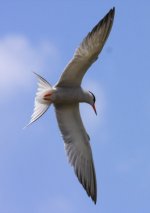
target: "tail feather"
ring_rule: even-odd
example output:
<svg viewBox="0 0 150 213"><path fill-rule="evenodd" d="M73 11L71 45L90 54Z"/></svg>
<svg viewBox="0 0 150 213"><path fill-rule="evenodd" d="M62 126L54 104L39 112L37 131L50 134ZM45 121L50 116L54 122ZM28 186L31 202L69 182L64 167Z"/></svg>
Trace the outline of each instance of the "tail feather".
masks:
<svg viewBox="0 0 150 213"><path fill-rule="evenodd" d="M47 81L42 77L38 74L34 72L33 73L37 76L38 80L38 91L42 91L44 88L44 90L47 89L51 89L52 87L48 81Z"/></svg>
<svg viewBox="0 0 150 213"><path fill-rule="evenodd" d="M34 104L34 108L33 113L31 117L30 122L24 127L26 127L33 123L34 122L44 114L48 109L50 105L50 103L46 102L44 103L40 102L41 95L45 92L52 89L52 86L42 77L36 73L35 72L33 73L37 76L38 82L38 86L35 98Z"/></svg>

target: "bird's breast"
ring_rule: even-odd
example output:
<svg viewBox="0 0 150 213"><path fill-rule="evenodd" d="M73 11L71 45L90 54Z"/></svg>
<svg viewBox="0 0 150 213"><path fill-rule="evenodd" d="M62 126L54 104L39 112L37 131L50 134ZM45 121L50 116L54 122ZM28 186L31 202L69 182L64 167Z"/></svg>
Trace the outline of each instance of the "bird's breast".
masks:
<svg viewBox="0 0 150 213"><path fill-rule="evenodd" d="M58 87L54 89L54 94L53 92L52 100L54 104L70 104L82 102L87 102L87 96L85 91L80 88L58 88Z"/></svg>

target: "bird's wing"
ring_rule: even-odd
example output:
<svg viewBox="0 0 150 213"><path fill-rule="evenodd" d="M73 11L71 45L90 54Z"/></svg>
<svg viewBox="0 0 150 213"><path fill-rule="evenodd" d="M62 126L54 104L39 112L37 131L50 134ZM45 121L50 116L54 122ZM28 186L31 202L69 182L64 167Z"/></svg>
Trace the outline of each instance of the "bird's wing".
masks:
<svg viewBox="0 0 150 213"><path fill-rule="evenodd" d="M78 178L78 179L83 186L87 193L92 199L96 204L97 195L96 178L91 148L89 142L90 139L83 125L80 115L79 108L79 104L74 104L72 105L55 105L56 115L59 127L64 141L65 147L69 160L69 161L74 168L75 173Z"/></svg>
<svg viewBox="0 0 150 213"><path fill-rule="evenodd" d="M68 64L65 69L60 78L56 86L63 87L70 87L80 86L83 77L88 68L97 60L98 56L102 49L108 37L111 30L114 18L115 11L115 7L109 11L101 21L95 26L91 32L89 32L80 45L76 50L72 59Z"/></svg>

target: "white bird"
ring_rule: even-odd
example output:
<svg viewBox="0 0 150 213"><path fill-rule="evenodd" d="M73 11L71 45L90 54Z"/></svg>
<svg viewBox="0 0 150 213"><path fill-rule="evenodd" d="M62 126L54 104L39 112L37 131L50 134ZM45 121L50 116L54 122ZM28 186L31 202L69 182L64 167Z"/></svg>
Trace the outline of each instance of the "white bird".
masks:
<svg viewBox="0 0 150 213"><path fill-rule="evenodd" d="M115 8L112 8L98 24L88 34L84 39L80 45L76 50L73 57L64 70L58 82L53 86L52 86L43 78L39 75L35 73L38 78L38 88L35 99L34 110L30 121L28 125L35 121L45 113L51 104L55 105L54 106L58 123L64 142L65 147L70 163L74 168L75 173L78 179L83 186L89 196L90 196L96 205L97 198L97 188L96 177L92 154L91 148L89 143L90 139L85 129L80 116L79 107L79 103L84 102L90 104L93 108L96 114L95 101L96 101L95 97L93 93L82 89L81 85L82 79L84 75L90 66L97 60L98 56L102 49L108 37L112 27L115 12Z"/></svg>

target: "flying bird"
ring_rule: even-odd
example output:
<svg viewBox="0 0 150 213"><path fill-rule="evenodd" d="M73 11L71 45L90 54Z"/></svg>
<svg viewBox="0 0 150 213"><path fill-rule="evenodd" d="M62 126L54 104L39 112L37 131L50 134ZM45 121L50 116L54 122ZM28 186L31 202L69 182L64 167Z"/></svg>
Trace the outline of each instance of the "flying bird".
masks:
<svg viewBox="0 0 150 213"><path fill-rule="evenodd" d="M35 97L34 110L30 121L28 125L34 122L45 113L52 103L54 106L58 123L64 142L65 149L70 163L73 167L76 175L79 181L83 186L89 196L90 196L96 205L97 198L97 188L96 177L92 153L89 141L91 140L85 129L81 118L79 108L79 104L84 102L92 106L97 115L95 104L96 100L95 96L92 92L84 90L81 86L82 80L84 75L90 66L97 60L100 53L108 37L111 30L114 18L115 12L115 8L112 8L98 23L88 34L83 40L79 46L75 51L73 57L67 65L57 83L53 86L49 83L42 77L35 73L38 79L38 87L37 92Z"/></svg>

